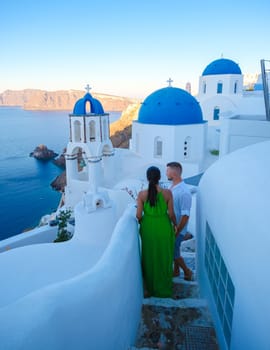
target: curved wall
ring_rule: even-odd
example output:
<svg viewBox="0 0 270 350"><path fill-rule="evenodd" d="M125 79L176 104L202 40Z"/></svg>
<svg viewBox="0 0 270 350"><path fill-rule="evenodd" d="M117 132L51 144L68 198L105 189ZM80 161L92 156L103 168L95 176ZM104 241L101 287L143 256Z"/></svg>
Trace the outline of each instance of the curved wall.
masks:
<svg viewBox="0 0 270 350"><path fill-rule="evenodd" d="M45 285L29 290L23 295L14 296L13 300L7 301L0 309L0 342L3 349L45 350L50 349L81 349L114 349L125 350L134 343L140 319L142 299L142 285L139 246L138 226L134 206L128 208L115 227L112 237L104 253L87 269L82 269L72 276L53 281ZM30 248L37 251L41 248L48 251L52 248L70 247L74 244L72 240L65 243L51 244L45 244L25 247L1 254L3 260L8 253L28 250L28 257L31 257ZM65 271L76 267L68 254L64 257L60 254L57 263ZM97 248L85 245L90 260L95 256ZM79 256L81 261L87 259L87 255L75 250L67 249L71 255L73 253ZM31 265L28 264L28 279L23 280L25 284L30 283L36 275L31 275ZM35 260L44 258L44 254L37 254L31 263L34 267ZM47 265L58 268L47 256Z"/></svg>
<svg viewBox="0 0 270 350"><path fill-rule="evenodd" d="M269 228L270 224L269 206L270 190L270 142L261 142L226 155L207 170L201 179L198 196L198 206L199 210L197 214L199 231L197 235L198 269L198 275L202 293L209 300L215 320L222 349L227 349L226 344L230 344L230 349L268 349L270 342L269 326L270 316L270 305L269 301L270 289L270 280L266 278L268 266L270 266L270 256L269 252L270 240ZM228 302L230 298L234 300L231 306ZM225 319L230 321L224 323ZM212 266L207 266L211 262Z"/></svg>

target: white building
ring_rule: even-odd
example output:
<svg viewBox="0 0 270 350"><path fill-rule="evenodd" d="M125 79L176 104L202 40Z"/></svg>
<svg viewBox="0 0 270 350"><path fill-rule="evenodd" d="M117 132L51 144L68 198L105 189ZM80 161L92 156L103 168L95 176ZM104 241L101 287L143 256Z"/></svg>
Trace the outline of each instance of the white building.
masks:
<svg viewBox="0 0 270 350"><path fill-rule="evenodd" d="M258 83L254 85L254 90L250 91L246 90L243 85L243 79L244 77L238 64L229 59L221 58L210 63L204 70L199 79L199 89L197 97L202 109L204 118L208 121L209 125L220 126L220 119L237 114L258 115L265 115L265 110L264 99L260 75L258 79Z"/></svg>
<svg viewBox="0 0 270 350"><path fill-rule="evenodd" d="M197 238L198 276L202 295L208 299L214 319L221 349L258 349L269 350L270 342L268 329L270 305L268 301L270 285L265 276L264 270L270 263L267 249L269 241L269 223L268 206L270 191L268 175L269 171L270 131L270 123L266 118L263 90L259 80L254 86L254 91L244 91L242 72L236 63L227 59L220 59L208 64L200 78L198 100L200 101L204 116L208 120L210 140L209 146L220 150L220 159L207 169L200 182L197 199Z"/></svg>
<svg viewBox="0 0 270 350"><path fill-rule="evenodd" d="M184 172L184 176L191 176L202 172L206 153L207 127L207 123L203 119L202 111L198 102L194 97L184 90L170 86L158 90L149 95L144 101L139 111L138 120L133 122L132 129L132 137L130 149L142 158L146 164L153 163L160 164L163 168L169 161L177 161L183 164Z"/></svg>
<svg viewBox="0 0 270 350"><path fill-rule="evenodd" d="M237 63L229 59L221 58L210 63L204 70L199 79L199 91L197 97L202 109L204 118L208 121L209 148L215 149L219 149L220 131L220 127L222 120L239 115L243 115L247 117L241 119L251 119L255 115L255 119L265 120L265 107L261 81L254 85L254 91L245 91L243 84L243 75L241 70Z"/></svg>
<svg viewBox="0 0 270 350"><path fill-rule="evenodd" d="M199 79L199 91L197 97L200 102L204 117L209 121L209 125L219 125L219 120L222 113L230 113L232 114L237 111L240 99L242 98L243 90L243 77L240 67L234 62L227 59L221 58L210 63L204 70L201 77Z"/></svg>
<svg viewBox="0 0 270 350"><path fill-rule="evenodd" d="M70 127L70 140L67 146L66 155L66 173L67 185L65 191L65 201L67 205L73 207L76 203L82 199L83 194L92 189L94 191L98 186L108 184L110 180L112 158L114 154L114 150L109 136L109 114L104 112L102 105L98 100L93 98L88 91L85 96L77 101L74 107L73 113L69 115Z"/></svg>

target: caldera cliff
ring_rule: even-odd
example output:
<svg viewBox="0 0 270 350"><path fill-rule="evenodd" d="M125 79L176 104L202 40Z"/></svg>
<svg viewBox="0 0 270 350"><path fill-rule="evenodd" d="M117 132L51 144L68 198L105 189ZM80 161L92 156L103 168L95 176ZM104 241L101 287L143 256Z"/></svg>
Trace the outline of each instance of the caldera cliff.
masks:
<svg viewBox="0 0 270 350"><path fill-rule="evenodd" d="M77 90L67 90L49 91L33 89L25 89L23 90L7 90L0 94L0 106L19 106L27 110L66 110L71 112L76 102L85 95L85 91ZM92 93L93 97L98 99L102 104L105 111L123 111L131 104L139 102L138 100L130 98L99 93Z"/></svg>

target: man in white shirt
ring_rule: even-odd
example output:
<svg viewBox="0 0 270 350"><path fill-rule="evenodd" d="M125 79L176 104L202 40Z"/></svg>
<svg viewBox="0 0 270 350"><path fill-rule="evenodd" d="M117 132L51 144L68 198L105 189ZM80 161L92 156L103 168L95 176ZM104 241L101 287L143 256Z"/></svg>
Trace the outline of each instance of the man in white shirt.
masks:
<svg viewBox="0 0 270 350"><path fill-rule="evenodd" d="M183 258L180 254L180 249L181 243L185 238L186 233L187 235L187 227L190 214L191 205L192 199L191 193L188 187L185 183L182 178L182 167L180 163L176 162L171 162L167 164L167 169L166 173L168 180L172 181L172 185L170 189L172 191L174 204L174 211L176 216L177 224L175 228L176 239L175 240L174 263L174 277L179 276L180 272L180 268L182 268L184 272L184 280L192 280L192 272L186 265Z"/></svg>

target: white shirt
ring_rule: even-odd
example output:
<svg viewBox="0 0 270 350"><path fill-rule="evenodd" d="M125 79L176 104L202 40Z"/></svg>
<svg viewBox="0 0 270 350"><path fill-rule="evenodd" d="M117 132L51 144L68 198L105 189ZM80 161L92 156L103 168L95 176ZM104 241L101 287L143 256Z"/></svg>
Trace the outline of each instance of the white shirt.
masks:
<svg viewBox="0 0 270 350"><path fill-rule="evenodd" d="M177 223L178 225L180 221L182 216L185 215L190 216L191 205L192 201L192 196L190 191L188 187L184 181L182 181L176 185L171 187L170 190L172 191L174 206L174 210L176 217ZM187 223L180 233L181 234L185 234L187 230Z"/></svg>

